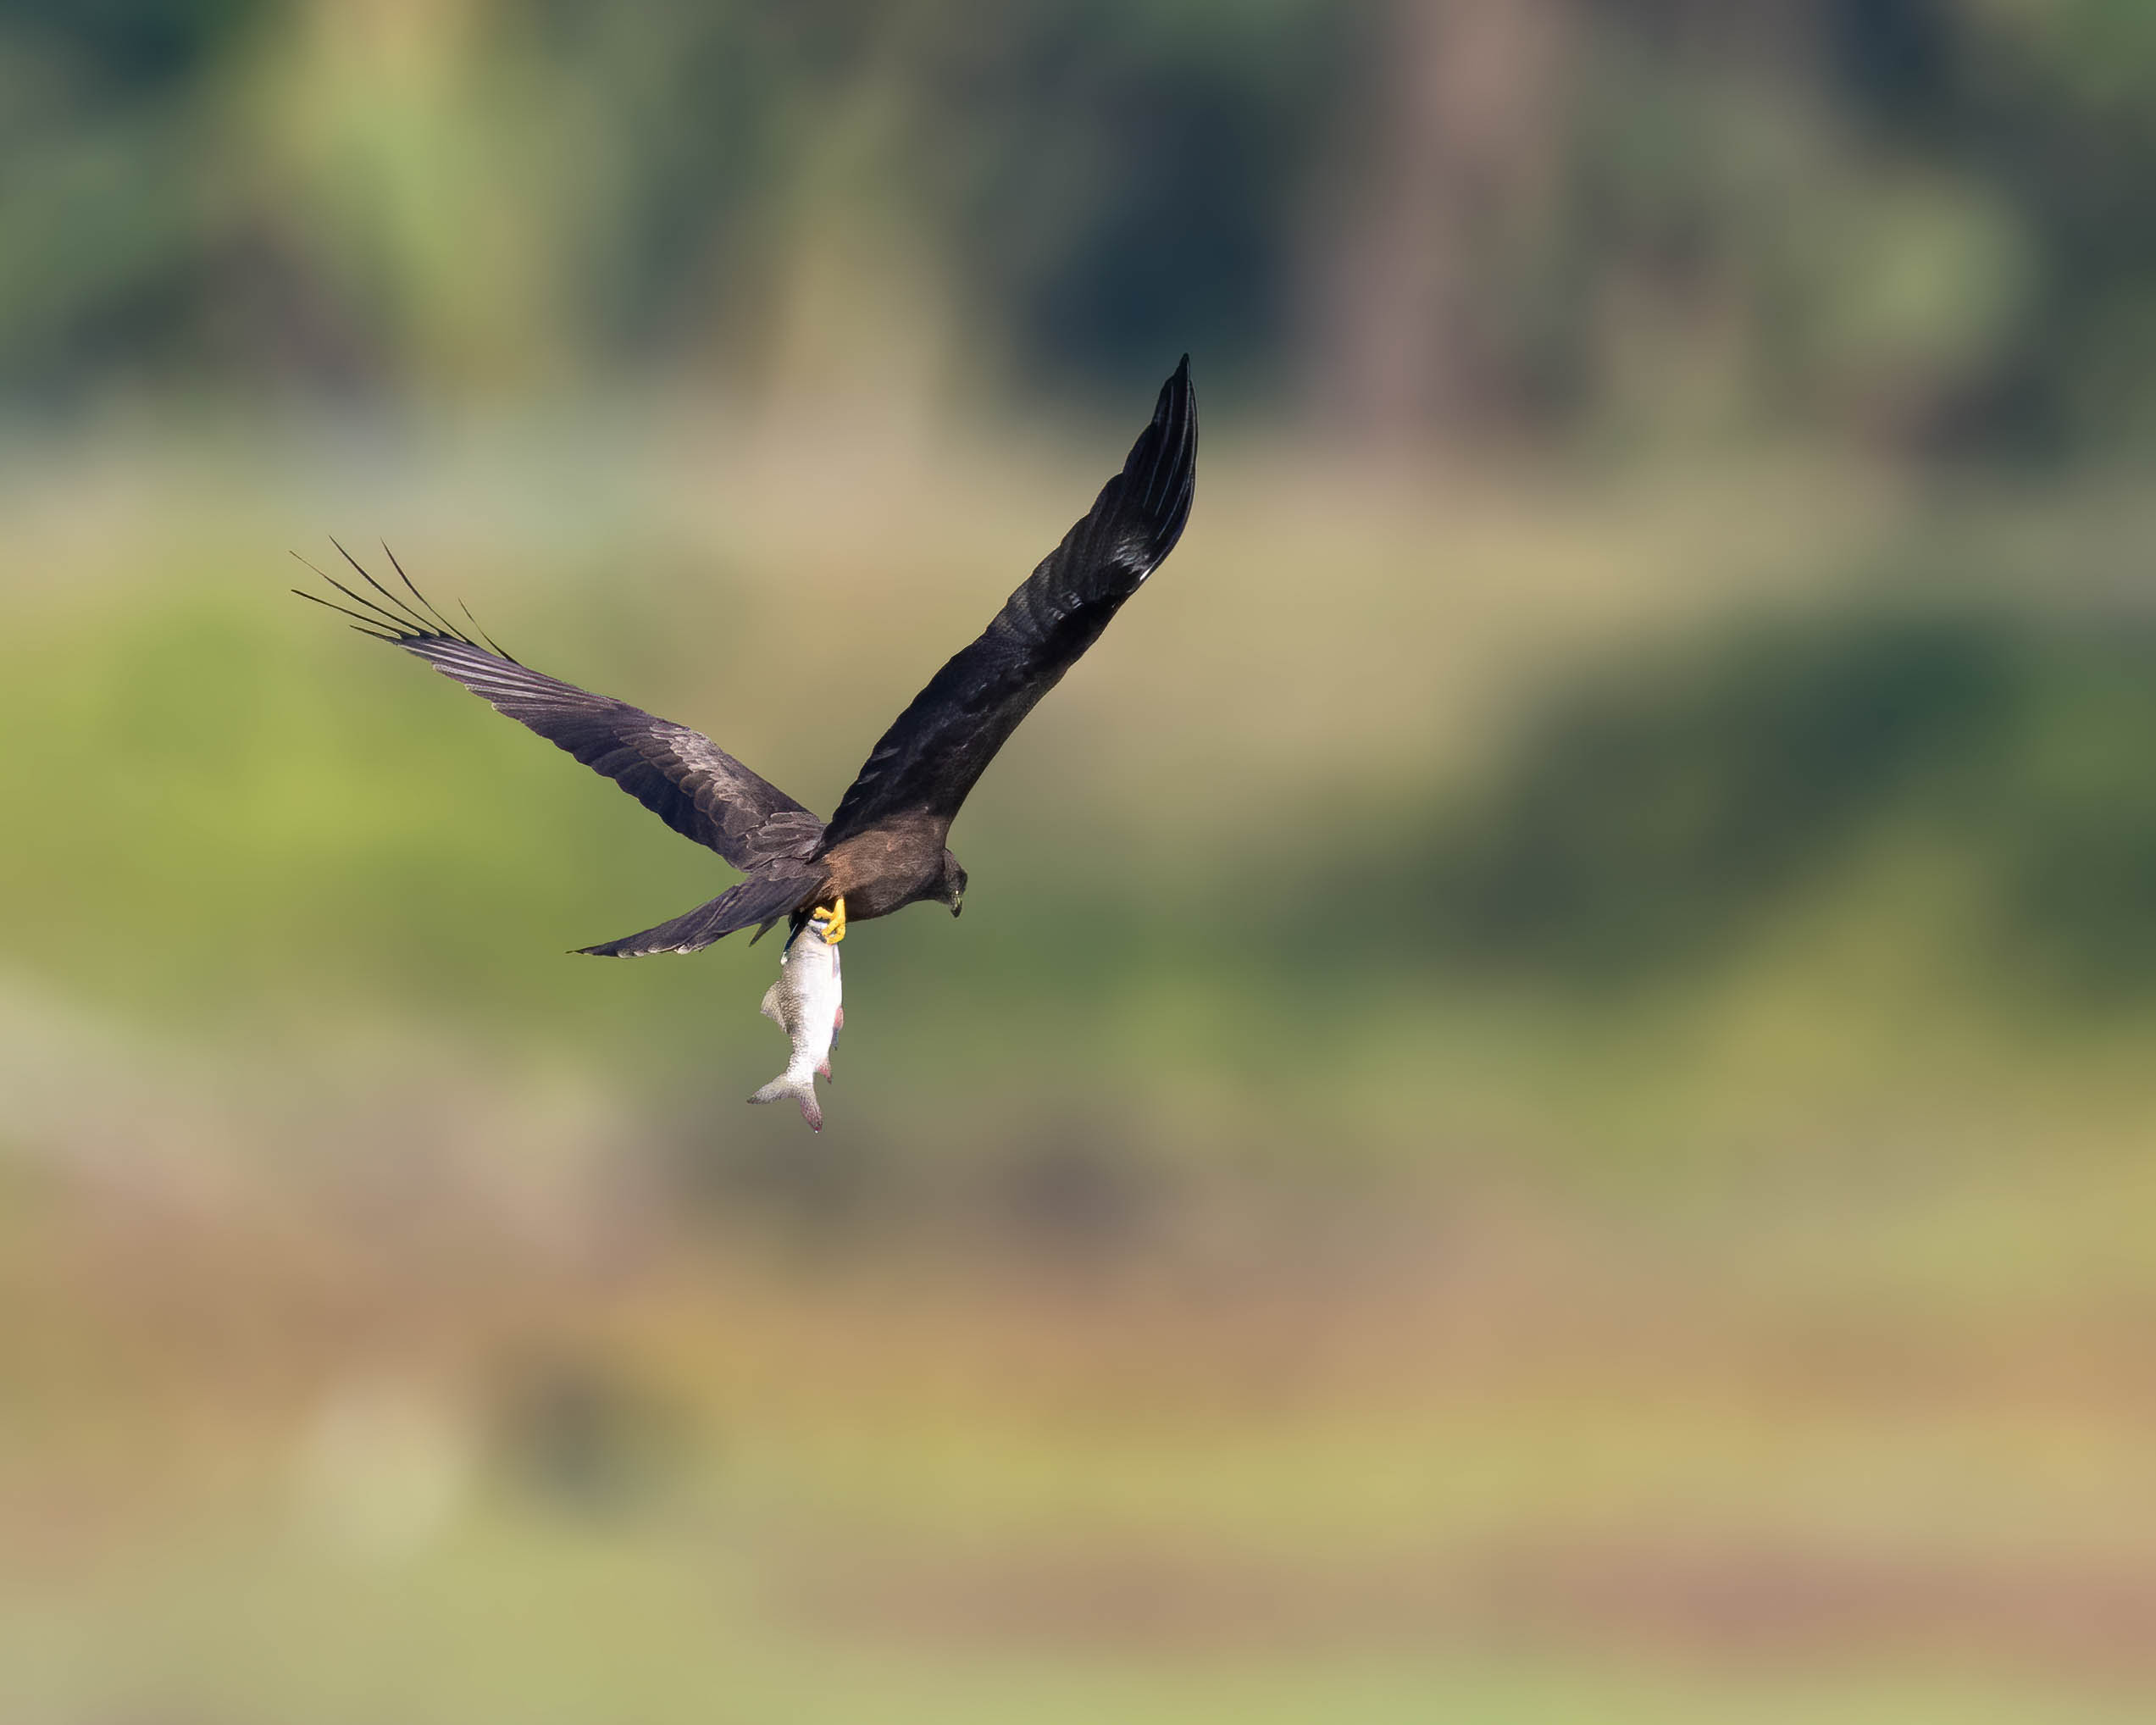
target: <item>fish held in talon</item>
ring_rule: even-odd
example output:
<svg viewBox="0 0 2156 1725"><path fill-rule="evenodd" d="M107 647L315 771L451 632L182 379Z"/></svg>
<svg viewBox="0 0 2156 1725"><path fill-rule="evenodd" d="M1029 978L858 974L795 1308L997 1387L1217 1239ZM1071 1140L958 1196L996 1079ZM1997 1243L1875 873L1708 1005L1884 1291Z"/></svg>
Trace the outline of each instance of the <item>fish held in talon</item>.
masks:
<svg viewBox="0 0 2156 1725"><path fill-rule="evenodd" d="M760 1010L787 1033L791 1054L785 1071L747 1099L753 1104L767 1104L790 1097L796 1101L811 1128L820 1132L823 1116L814 1090L817 1077L830 1078L829 1057L843 1022L840 954L825 936L829 923L821 915L803 925L782 955L779 978L766 993Z"/></svg>

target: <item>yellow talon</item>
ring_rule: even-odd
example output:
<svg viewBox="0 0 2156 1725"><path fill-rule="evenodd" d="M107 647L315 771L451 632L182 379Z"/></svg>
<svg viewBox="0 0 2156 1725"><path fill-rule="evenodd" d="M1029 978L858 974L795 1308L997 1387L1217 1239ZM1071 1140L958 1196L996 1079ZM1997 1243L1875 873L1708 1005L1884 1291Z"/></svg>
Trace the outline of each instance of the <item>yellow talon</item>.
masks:
<svg viewBox="0 0 2156 1725"><path fill-rule="evenodd" d="M846 926L845 900L843 896L836 899L833 907L828 909L819 907L812 914L810 926L817 930L827 945L835 945L844 939Z"/></svg>

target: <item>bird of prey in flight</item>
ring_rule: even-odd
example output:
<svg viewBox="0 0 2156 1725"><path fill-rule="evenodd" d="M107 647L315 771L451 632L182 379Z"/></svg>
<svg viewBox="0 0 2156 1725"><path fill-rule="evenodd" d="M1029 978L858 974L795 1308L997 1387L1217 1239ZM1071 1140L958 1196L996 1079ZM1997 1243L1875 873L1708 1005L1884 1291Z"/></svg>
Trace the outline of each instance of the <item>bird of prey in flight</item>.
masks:
<svg viewBox="0 0 2156 1725"><path fill-rule="evenodd" d="M609 957L698 951L735 931L788 920L793 930L822 912L835 942L851 922L880 918L916 901L935 901L960 913L968 878L945 843L951 824L982 773L1024 717L1100 635L1112 617L1178 543L1193 503L1197 425L1187 355L1161 391L1153 418L1088 513L1010 597L979 637L947 662L878 741L828 824L696 731L525 668L480 634L477 641L435 609L391 558L408 596L395 593L344 553L368 591L321 575L353 606L294 590L352 618L361 630L403 647L619 785L679 834L713 850L747 877L708 902L647 930L580 951Z"/></svg>

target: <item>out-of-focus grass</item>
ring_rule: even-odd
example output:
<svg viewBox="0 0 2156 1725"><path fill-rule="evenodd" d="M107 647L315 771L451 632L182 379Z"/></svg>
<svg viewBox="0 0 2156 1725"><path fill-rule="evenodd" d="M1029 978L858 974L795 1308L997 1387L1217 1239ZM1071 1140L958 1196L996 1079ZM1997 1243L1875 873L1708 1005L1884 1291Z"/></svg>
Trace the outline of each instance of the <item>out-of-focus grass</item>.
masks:
<svg viewBox="0 0 2156 1725"><path fill-rule="evenodd" d="M1047 1280L959 1261L807 1278L723 1272L566 1282L496 1259L461 1301L455 1277L371 1294L332 1353L318 1293L252 1333L232 1321L278 1290L246 1263L192 1271L187 1316L125 1299L64 1325L79 1347L75 1395L115 1392L133 1417L5 1500L13 1561L4 1633L19 1692L64 1718L180 1696L215 1718L503 1716L852 1717L884 1685L892 1715L994 1716L1029 1683L1061 1683L1057 1706L1115 1697L1137 1717L1237 1717L1261 1692L1288 1717L1327 1700L1387 1719L1447 1704L1561 1718L1599 1695L1616 1717L2126 1718L2147 1656L2135 1630L2151 1528L2128 1511L2142 1447L2135 1395L2108 1375L2124 1356L2068 1318L1971 1337L1957 1322L1884 1304L1836 1317L1741 1295L1698 1310L1715 1259L1665 1263L1581 1262L1549 1227L1482 1216L1453 1224L1488 1256L1437 1287L1411 1258L1344 1276L1255 1267L1164 1294L1146 1274ZM65 1366L9 1374L51 1410Z"/></svg>
<svg viewBox="0 0 2156 1725"><path fill-rule="evenodd" d="M407 464L296 441L242 466L103 458L17 480L25 577L0 663L6 991L0 998L0 1374L12 1404L0 1435L0 1661L37 1717L91 1722L159 1708L208 1720L670 1717L2113 1719L2145 1711L2156 1528L2142 1511L2148 999L2130 974L2064 981L2002 887L2035 851L1970 812L2109 808L2138 712L2130 661L2082 653L2133 500L1996 501L1984 523L1796 466L1731 469L1719 486L1504 473L1387 482L1219 441L1190 541L1000 760L955 835L975 880L964 920L921 909L857 931L829 1130L739 1104L780 1056L755 1007L773 948L609 965L562 950L671 915L729 878L622 796L430 672L283 596L285 547L357 514L529 663L691 723L824 808L883 724L1044 549L1106 463L1045 449L789 452L694 424L584 459L478 433ZM1817 724L1950 566L2003 646L2005 743L1901 749L1909 707L1880 706L1893 785L1865 778L1773 853L1804 867L1743 878L1764 774L1813 770ZM1689 910L1704 936L1668 964L1581 964L1561 940L1494 941L1446 895L1515 854L1545 870L1538 933ZM1607 740L1667 819L1577 774L1577 736ZM1656 905L1656 883L1692 878L1699 905Z"/></svg>

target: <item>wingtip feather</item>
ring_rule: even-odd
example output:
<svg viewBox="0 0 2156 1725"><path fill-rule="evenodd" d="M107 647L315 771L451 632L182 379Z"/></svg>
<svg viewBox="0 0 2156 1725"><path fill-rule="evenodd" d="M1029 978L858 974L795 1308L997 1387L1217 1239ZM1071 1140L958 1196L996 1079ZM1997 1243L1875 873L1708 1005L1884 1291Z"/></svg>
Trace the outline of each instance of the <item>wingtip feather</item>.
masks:
<svg viewBox="0 0 2156 1725"><path fill-rule="evenodd" d="M297 587L291 591L369 625L376 637L417 651L430 644L446 643L489 654L511 666L524 668L520 662L479 627L468 606L463 607L472 624L473 635L457 627L418 588L385 541L381 547L411 597L408 601L388 589L366 569L333 535L330 542L379 598L372 598L334 577L295 550L291 554L320 580L362 608L358 613Z"/></svg>

